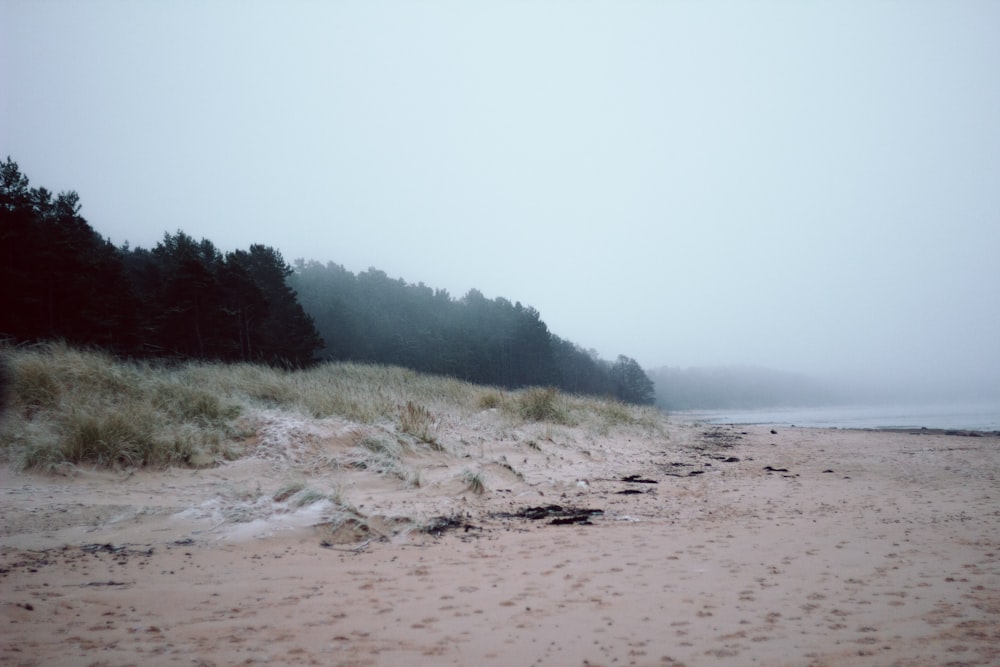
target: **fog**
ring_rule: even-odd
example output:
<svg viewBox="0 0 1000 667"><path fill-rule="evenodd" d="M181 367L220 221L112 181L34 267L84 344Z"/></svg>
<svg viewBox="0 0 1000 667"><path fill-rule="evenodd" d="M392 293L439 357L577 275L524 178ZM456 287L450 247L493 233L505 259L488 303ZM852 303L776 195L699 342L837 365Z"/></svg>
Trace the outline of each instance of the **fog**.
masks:
<svg viewBox="0 0 1000 667"><path fill-rule="evenodd" d="M79 192L87 221L114 242L150 247L178 228L227 250L265 242L286 256L336 262L355 272L373 267L462 296L471 288L536 307L553 332L609 357L627 353L647 368L750 365L868 384L1000 396L1000 4L993 2L559 2L60 2L7 0L0 5L0 157L12 156L36 186Z"/></svg>

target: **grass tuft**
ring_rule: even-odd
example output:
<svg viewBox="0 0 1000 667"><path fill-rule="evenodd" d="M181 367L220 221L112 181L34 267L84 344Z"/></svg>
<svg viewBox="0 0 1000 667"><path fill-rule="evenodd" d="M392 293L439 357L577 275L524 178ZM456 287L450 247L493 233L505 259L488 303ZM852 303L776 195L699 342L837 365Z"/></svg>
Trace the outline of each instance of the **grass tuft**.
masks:
<svg viewBox="0 0 1000 667"><path fill-rule="evenodd" d="M426 407L416 404L412 401L407 401L405 406L401 407L399 417L400 430L413 436L420 441L437 448L437 440L434 432L437 426L434 417Z"/></svg>
<svg viewBox="0 0 1000 667"><path fill-rule="evenodd" d="M304 490L306 486L303 481L294 481L286 484L279 488L272 496L272 500L275 502L284 502L298 493Z"/></svg>
<svg viewBox="0 0 1000 667"><path fill-rule="evenodd" d="M543 422L550 422L560 424L567 424L571 422L567 407L558 391L553 388L531 388L522 391L518 397L517 403L520 416L528 421Z"/></svg>
<svg viewBox="0 0 1000 667"><path fill-rule="evenodd" d="M329 496L313 489L305 488L292 497L292 504L297 507L305 507L326 500L330 500Z"/></svg>
<svg viewBox="0 0 1000 667"><path fill-rule="evenodd" d="M486 488L484 477L481 472L474 472L470 470L467 470L462 473L461 478L468 490L477 495L484 495Z"/></svg>
<svg viewBox="0 0 1000 667"><path fill-rule="evenodd" d="M105 410L97 412L73 412L66 420L66 438L60 452L61 460L76 464L90 462L109 467L123 466L128 467L172 463L174 457L183 460L191 454L187 451L173 451L158 447L150 432L144 428L141 421L134 419L134 415L112 410Z"/></svg>
<svg viewBox="0 0 1000 667"><path fill-rule="evenodd" d="M477 401L477 405L479 408L484 410L500 408L503 404L503 397L501 392L491 390L481 393Z"/></svg>
<svg viewBox="0 0 1000 667"><path fill-rule="evenodd" d="M62 395L62 388L57 376L58 370L41 355L23 355L15 359L14 363L10 364L12 379L12 392L26 412L30 415L39 410L54 409L58 404Z"/></svg>
<svg viewBox="0 0 1000 667"><path fill-rule="evenodd" d="M351 468L367 470L380 475L389 475L404 480L408 480L411 474L403 467L402 458L404 452L402 444L383 436L369 436L364 438L345 456L339 460L341 464Z"/></svg>

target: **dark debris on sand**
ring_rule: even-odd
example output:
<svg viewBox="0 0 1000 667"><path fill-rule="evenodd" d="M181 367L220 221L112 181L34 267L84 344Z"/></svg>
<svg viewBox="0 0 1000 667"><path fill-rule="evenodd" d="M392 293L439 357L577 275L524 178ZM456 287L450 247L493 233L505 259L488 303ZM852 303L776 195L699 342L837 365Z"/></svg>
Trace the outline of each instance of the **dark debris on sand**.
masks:
<svg viewBox="0 0 1000 667"><path fill-rule="evenodd" d="M439 516L431 518L421 529L422 532L438 537L449 531L460 531L467 533L472 530L480 530L482 529L467 522L462 517L455 515L450 516Z"/></svg>
<svg viewBox="0 0 1000 667"><path fill-rule="evenodd" d="M494 518L513 519L526 519L535 521L549 519L549 525L566 525L571 524L592 525L590 519L595 516L603 515L603 510L588 508L564 507L559 505L551 504L549 505L523 508L514 512L503 512L494 514Z"/></svg>

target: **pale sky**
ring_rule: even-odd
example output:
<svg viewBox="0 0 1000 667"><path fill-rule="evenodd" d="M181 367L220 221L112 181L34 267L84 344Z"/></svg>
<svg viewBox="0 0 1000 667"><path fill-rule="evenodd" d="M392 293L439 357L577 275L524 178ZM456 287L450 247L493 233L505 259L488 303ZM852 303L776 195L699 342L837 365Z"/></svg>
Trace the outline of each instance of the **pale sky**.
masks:
<svg viewBox="0 0 1000 667"><path fill-rule="evenodd" d="M87 221L114 242L151 247L168 231L180 229L229 250L265 242L286 257L332 261L356 272L372 267L461 296L472 288L536 307L552 331L612 359L623 352L647 367L744 364L801 372L854 371L932 381L940 372L957 382L1000 378L1000 2L948 0L724 1L519 1L183 2L0 0L0 159L11 156L36 186L79 192Z"/></svg>

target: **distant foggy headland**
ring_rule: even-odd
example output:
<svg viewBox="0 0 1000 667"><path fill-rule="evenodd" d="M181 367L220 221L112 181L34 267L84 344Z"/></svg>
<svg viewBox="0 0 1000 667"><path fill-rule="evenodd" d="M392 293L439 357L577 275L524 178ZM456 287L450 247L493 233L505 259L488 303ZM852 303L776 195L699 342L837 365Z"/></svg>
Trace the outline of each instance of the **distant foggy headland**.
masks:
<svg viewBox="0 0 1000 667"><path fill-rule="evenodd" d="M954 404L987 401L1000 402L1000 388L995 380L981 377L978 381L967 378L922 377L918 372L904 376L833 376L809 375L749 366L721 366L717 367L663 367L649 370L648 374L655 384L657 406L669 412L696 410L750 410L768 408L825 407L829 406Z"/></svg>

